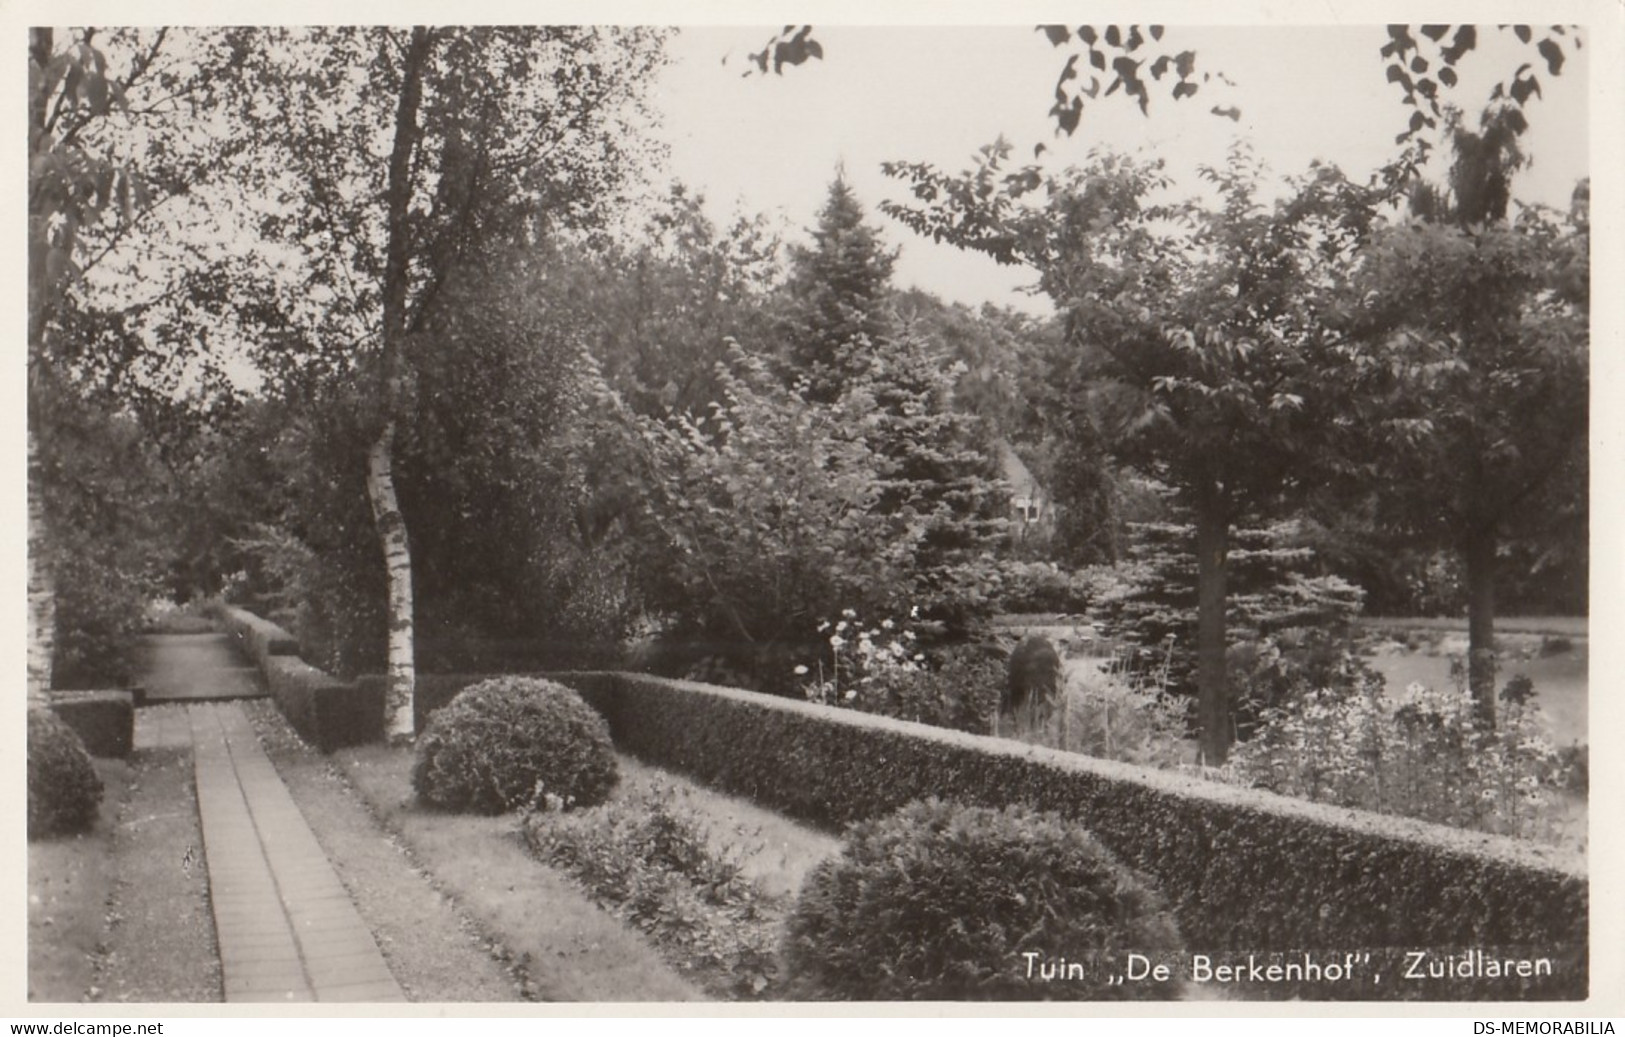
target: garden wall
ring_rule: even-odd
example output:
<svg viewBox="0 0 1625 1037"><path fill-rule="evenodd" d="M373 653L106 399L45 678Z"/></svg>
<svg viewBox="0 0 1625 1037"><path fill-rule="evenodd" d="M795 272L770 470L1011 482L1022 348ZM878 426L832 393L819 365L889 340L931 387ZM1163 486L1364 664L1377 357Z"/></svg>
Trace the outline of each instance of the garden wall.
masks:
<svg viewBox="0 0 1625 1037"><path fill-rule="evenodd" d="M1291 799L1180 775L760 694L641 675L573 672L554 676L574 687L608 719L616 744L632 754L830 829L890 811L918 797L936 796L993 805L1019 802L1078 818L1127 863L1154 879L1171 901L1190 950L1246 966L1249 953L1273 962L1342 961L1345 953L1372 955L1348 982L1266 983L1246 989L1244 996L1333 999L1556 1000L1587 997L1588 877L1580 862L1533 844ZM1547 961L1549 973L1528 977L1483 974L1505 959ZM1432 966L1449 966L1447 978L1425 978Z"/></svg>

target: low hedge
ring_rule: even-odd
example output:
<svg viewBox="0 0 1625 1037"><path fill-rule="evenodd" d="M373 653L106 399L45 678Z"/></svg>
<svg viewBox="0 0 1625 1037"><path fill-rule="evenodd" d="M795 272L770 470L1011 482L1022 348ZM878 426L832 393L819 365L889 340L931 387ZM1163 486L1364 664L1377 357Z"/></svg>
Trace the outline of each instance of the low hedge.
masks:
<svg viewBox="0 0 1625 1037"><path fill-rule="evenodd" d="M92 756L120 758L128 756L133 746L134 701L129 691L108 690L104 691L53 691L50 704L53 712L78 734L86 749Z"/></svg>
<svg viewBox="0 0 1625 1037"><path fill-rule="evenodd" d="M260 664L273 698L284 715L301 736L325 753L338 748L383 740L385 698L382 685L365 687L340 681L293 656L271 655Z"/></svg>
<svg viewBox="0 0 1625 1037"><path fill-rule="evenodd" d="M1295 800L1181 775L748 692L632 674L557 674L606 716L618 748L832 830L931 796L991 806L1022 804L1079 820L1125 864L1152 877L1168 899L1193 954L1212 955L1211 964L1298 964L1301 976L1355 954L1352 974L1339 981L1230 983L1247 996L1325 999L1538 1000L1584 999L1588 989L1588 879L1583 866L1553 851L1507 839ZM1461 956L1478 950L1491 958L1547 959L1549 972L1531 977L1462 975ZM1447 978L1402 978L1406 968L1447 963L1453 966ZM1482 974L1484 958L1467 959Z"/></svg>
<svg viewBox="0 0 1625 1037"><path fill-rule="evenodd" d="M300 649L297 638L278 625L240 607L217 603L208 610L233 636L249 658L263 667L269 658L280 656L298 656Z"/></svg>
<svg viewBox="0 0 1625 1037"><path fill-rule="evenodd" d="M470 686L505 674L495 673L457 673L453 674L420 672L415 675L413 702L414 722L413 731L420 734L426 730L431 715L451 702L460 691ZM384 702L388 684L387 676L378 674L369 674L357 678L354 685L366 694L376 696L379 702Z"/></svg>

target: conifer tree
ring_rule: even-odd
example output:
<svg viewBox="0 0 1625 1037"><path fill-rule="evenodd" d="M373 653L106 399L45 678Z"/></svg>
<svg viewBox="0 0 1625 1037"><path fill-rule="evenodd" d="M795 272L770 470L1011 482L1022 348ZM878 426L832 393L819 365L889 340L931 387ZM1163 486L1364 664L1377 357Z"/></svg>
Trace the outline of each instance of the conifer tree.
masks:
<svg viewBox="0 0 1625 1037"><path fill-rule="evenodd" d="M873 402L872 424L865 438L879 463L879 493L875 510L893 518L905 540L916 544L914 565L921 617L938 624L950 639L958 639L991 611L998 576L991 552L1004 531L1008 488L1002 483L985 422L952 406L957 369L924 340L909 334L877 341L860 362L850 388Z"/></svg>
<svg viewBox="0 0 1625 1037"><path fill-rule="evenodd" d="M861 205L848 184L839 170L820 213L812 247L792 247L783 331L788 379L792 384L805 378L807 399L827 403L838 397L847 379L862 368L858 357L894 330L889 304L890 282L896 251L884 248L877 230L866 222Z"/></svg>

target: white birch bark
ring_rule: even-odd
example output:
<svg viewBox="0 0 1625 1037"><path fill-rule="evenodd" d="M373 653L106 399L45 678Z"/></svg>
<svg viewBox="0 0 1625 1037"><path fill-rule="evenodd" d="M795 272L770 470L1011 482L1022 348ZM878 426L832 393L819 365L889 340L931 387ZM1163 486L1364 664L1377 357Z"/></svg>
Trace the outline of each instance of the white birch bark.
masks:
<svg viewBox="0 0 1625 1037"><path fill-rule="evenodd" d="M413 603L411 559L406 524L400 509L393 476L393 443L396 425L390 420L368 451L368 491L388 577L387 691L385 709L385 733L387 738L411 738L414 733L413 699L415 679Z"/></svg>

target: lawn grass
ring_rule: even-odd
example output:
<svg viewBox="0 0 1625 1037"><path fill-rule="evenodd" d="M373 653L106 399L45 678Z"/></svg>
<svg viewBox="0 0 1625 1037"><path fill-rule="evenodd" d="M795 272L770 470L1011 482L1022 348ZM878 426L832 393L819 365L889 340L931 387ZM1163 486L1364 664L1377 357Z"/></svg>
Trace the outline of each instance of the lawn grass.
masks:
<svg viewBox="0 0 1625 1037"><path fill-rule="evenodd" d="M135 751L128 760L96 759L95 764L106 789L96 828L82 836L36 841L29 844L29 998L34 1001L152 1003L221 1001L221 978L209 900L205 859L195 803L190 752L171 748L148 748Z"/></svg>
<svg viewBox="0 0 1625 1037"><path fill-rule="evenodd" d="M522 845L513 818L450 814L415 804L410 782L412 750L372 744L335 753L332 759L378 820L404 843L414 858L497 944L495 950L524 974L530 996L552 1001L628 1002L701 1000L703 995L668 966L648 941L594 904L568 877L536 862Z"/></svg>
<svg viewBox="0 0 1625 1037"><path fill-rule="evenodd" d="M117 876L111 843L119 814L130 789L130 765L118 760L97 760L94 765L106 788L95 826L87 833L38 839L28 842L28 997L29 1001L70 1003L90 1000L100 958L105 952L108 903Z"/></svg>

